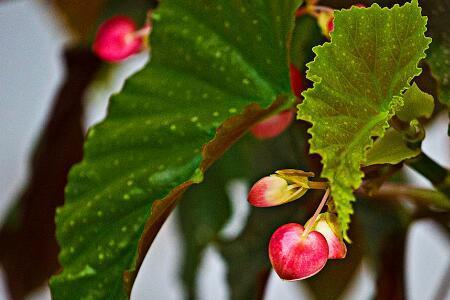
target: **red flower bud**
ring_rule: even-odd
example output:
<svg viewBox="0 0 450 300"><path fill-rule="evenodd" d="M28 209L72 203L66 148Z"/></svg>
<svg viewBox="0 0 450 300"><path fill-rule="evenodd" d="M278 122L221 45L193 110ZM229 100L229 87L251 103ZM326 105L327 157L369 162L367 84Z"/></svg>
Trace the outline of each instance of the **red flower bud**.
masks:
<svg viewBox="0 0 450 300"><path fill-rule="evenodd" d="M288 202L292 201L296 199L305 193L306 193L307 189L302 189L305 191L302 193L295 193L295 189L288 186L288 182L284 179L276 175L273 175L264 177L255 183L251 189L248 195L248 200L253 206L260 207L267 207L279 205ZM298 194L298 197L294 198L292 197Z"/></svg>
<svg viewBox="0 0 450 300"><path fill-rule="evenodd" d="M250 129L251 133L258 139L266 139L275 137L282 133L291 123L293 121L294 113L292 110L287 110L275 115L274 115L258 123Z"/></svg>
<svg viewBox="0 0 450 300"><path fill-rule="evenodd" d="M125 59L132 55L141 51L143 46L143 36L135 34L136 30L136 26L134 22L131 18L124 16L116 16L107 20L99 27L93 46L94 53L102 59L109 62L117 62Z"/></svg>
<svg viewBox="0 0 450 300"><path fill-rule="evenodd" d="M328 246L325 237L320 233L312 230L307 236L303 236L304 228L300 224L290 223L282 226L274 232L269 243L269 257L273 267L276 272L282 279L289 280L301 280L312 276L319 272L326 264L328 256Z"/></svg>
<svg viewBox="0 0 450 300"><path fill-rule="evenodd" d="M304 89L304 82L303 77L300 71L294 64L290 64L290 78L291 88L293 92L297 97L301 97L301 94Z"/></svg>
<svg viewBox="0 0 450 300"><path fill-rule="evenodd" d="M328 185L326 183L320 182L310 181L308 177L314 177L314 173L291 169L277 170L273 175L264 177L255 183L252 187L248 195L248 201L253 205L259 207L268 207L282 204L296 200L303 196L309 189L326 189Z"/></svg>

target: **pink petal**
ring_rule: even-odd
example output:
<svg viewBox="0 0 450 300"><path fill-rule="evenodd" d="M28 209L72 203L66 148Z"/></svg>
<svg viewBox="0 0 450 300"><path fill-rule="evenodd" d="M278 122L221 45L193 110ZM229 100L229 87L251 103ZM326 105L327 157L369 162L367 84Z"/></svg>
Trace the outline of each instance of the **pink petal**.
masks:
<svg viewBox="0 0 450 300"><path fill-rule="evenodd" d="M282 279L289 280L301 280L312 276L319 272L326 264L328 256L328 246L325 238L319 232L313 231L303 240L301 236L304 230L302 225L294 223L290 223L282 226L274 232L269 243L269 254L270 260L275 271Z"/></svg>

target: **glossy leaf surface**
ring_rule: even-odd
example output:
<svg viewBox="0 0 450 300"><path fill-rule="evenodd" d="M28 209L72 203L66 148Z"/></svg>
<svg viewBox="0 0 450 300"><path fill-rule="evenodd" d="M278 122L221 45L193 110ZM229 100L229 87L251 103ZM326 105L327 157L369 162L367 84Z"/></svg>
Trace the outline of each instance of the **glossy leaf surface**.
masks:
<svg viewBox="0 0 450 300"><path fill-rule="evenodd" d="M60 259L64 271L52 279L51 285L53 299L123 299L127 297L123 282L130 289L142 260L159 228L175 204L176 200L189 185L202 181L203 171L252 125L274 111L283 109L292 103L289 82L287 43L293 26L294 12L300 1L295 0L271 1L254 0L250 1L189 1L174 0L162 2L154 14L154 31L152 35L152 58L150 63L126 82L122 92L111 99L108 114L105 120L90 130L86 144L83 161L71 171L66 192L66 205L57 213L57 235L61 248Z"/></svg>

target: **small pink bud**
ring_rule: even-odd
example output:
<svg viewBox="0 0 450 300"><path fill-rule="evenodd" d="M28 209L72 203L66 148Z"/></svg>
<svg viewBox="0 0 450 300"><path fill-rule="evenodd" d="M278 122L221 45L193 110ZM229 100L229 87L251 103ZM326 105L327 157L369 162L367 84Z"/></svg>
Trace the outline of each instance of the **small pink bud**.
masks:
<svg viewBox="0 0 450 300"><path fill-rule="evenodd" d="M101 24L97 33L93 47L94 53L102 59L109 62L118 62L125 59L134 54L142 50L144 40L142 35L136 35L136 26L134 22L131 18L124 16L116 16L107 20Z"/></svg>
<svg viewBox="0 0 450 300"><path fill-rule="evenodd" d="M274 232L269 243L269 257L273 267L276 272L282 279L289 280L301 280L312 276L319 272L326 264L329 252L327 242L324 236L320 232L312 231L306 236L302 236L304 229L300 224L290 223L282 226Z"/></svg>
<svg viewBox="0 0 450 300"><path fill-rule="evenodd" d="M329 250L329 259L342 259L346 257L347 249L339 229L338 217L334 214L326 212L319 215L312 229L320 233L324 236L327 241L328 246ZM312 220L310 220L304 225L306 226Z"/></svg>
<svg viewBox="0 0 450 300"><path fill-rule="evenodd" d="M304 89L304 84L303 77L300 71L295 65L291 64L290 65L290 78L291 88L294 93L297 97L300 97L302 92Z"/></svg>
<svg viewBox="0 0 450 300"><path fill-rule="evenodd" d="M366 8L366 5L361 3L356 3L358 4L354 4L353 6L361 8Z"/></svg>
<svg viewBox="0 0 450 300"><path fill-rule="evenodd" d="M250 129L251 133L258 139L266 139L275 137L282 133L291 123L293 121L294 113L292 110L287 110L275 115L270 117L260 122L254 126Z"/></svg>
<svg viewBox="0 0 450 300"><path fill-rule="evenodd" d="M259 207L268 207L282 204L296 200L303 196L309 189L326 189L328 185L321 182L310 181L308 177L314 177L314 173L291 169L283 169L275 172L276 174L264 177L253 185L248 195L248 201L253 205Z"/></svg>
<svg viewBox="0 0 450 300"><path fill-rule="evenodd" d="M291 197L294 193L294 190L288 187L288 182L284 179L276 175L272 175L264 177L255 183L251 189L248 195L248 200L253 206L260 207L269 207L283 204L284 203L288 202L293 198ZM307 191L305 188L305 192Z"/></svg>

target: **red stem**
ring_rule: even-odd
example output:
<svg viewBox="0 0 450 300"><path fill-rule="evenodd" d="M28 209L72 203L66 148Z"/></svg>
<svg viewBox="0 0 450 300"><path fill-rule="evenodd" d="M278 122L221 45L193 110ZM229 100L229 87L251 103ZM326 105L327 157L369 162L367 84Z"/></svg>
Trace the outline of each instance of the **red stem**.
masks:
<svg viewBox="0 0 450 300"><path fill-rule="evenodd" d="M328 187L322 199L313 216L310 221L307 225L302 235L303 238L306 238L310 232L314 225L316 220L317 219L325 204L326 203L330 193L330 189Z"/></svg>

